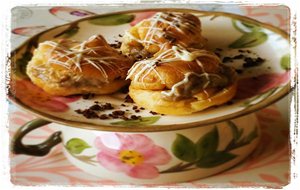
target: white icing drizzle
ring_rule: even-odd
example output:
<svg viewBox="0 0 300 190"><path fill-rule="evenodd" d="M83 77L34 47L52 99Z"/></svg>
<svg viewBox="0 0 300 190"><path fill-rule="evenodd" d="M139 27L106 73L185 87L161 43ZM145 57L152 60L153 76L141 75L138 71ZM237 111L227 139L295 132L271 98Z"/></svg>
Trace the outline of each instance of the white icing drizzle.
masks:
<svg viewBox="0 0 300 190"><path fill-rule="evenodd" d="M127 36L131 39L143 44L147 47L154 44L159 46L160 47L165 44L163 44L159 42L154 39L154 36L161 37L166 33L165 30L168 30L169 26L173 28L184 35L186 35L184 30L183 29L183 28L188 29L191 31L193 31L197 29L197 25L196 25L191 21L187 19L180 13L166 13L160 12L155 14L152 18L146 19L144 21L137 24L136 26L140 28L144 28L148 29L144 39L140 39L134 36L128 31L125 32L125 36ZM148 27L142 26L142 22L150 22L150 26ZM163 29L162 27L158 27L163 24L168 24L167 28Z"/></svg>
<svg viewBox="0 0 300 190"><path fill-rule="evenodd" d="M111 51L107 47L103 46L87 47L86 44L96 39L103 40L98 36L96 35L89 38L88 40L81 43L74 41L67 40L69 41L64 40L59 43L52 41L45 41L39 45L47 45L53 48L48 52L48 57L50 57L47 62L35 67L35 69L42 69L41 65L42 66L48 64L56 64L70 70L74 70L78 69L82 73L82 66L89 64L96 68L101 74L104 78L107 83L109 82L107 73L104 68L103 65L107 66L111 71L121 73L128 68L124 67L126 66L121 67L115 63L118 61L122 61L123 57L119 56L102 56L97 52L104 51ZM68 61L59 61L64 58ZM92 53L95 55L88 55ZM94 56L98 54L100 56ZM79 81L80 77L77 78Z"/></svg>
<svg viewBox="0 0 300 190"><path fill-rule="evenodd" d="M219 58L214 54L206 50L202 50L194 49L191 52L184 48L179 46L172 46L172 48L164 51L162 53L151 59L147 59L136 62L131 68L128 72L128 74L127 79L132 78L133 81L139 81L141 77L141 82L143 82L145 77L152 71L156 72L155 73L161 81L162 85L166 83L156 70L157 64L162 64L175 61L193 61L195 60L202 69L203 74L209 79L207 74L204 69L202 63L197 58L204 56L209 58L214 59L219 62L220 62ZM174 68L176 68L176 65L174 65Z"/></svg>
<svg viewBox="0 0 300 190"><path fill-rule="evenodd" d="M132 40L137 42L143 44L143 46L148 47L151 45L157 45L162 52L156 53L153 58L149 59L142 60L135 63L128 72L127 79L131 78L135 82L139 81L145 86L144 80L150 73L154 73L160 80L162 84L166 84L166 81L160 75L156 68L161 64L168 63L175 61L185 61L190 62L194 61L198 64L201 69L201 73L190 72L184 73L184 79L180 81L172 86L171 90L165 91L162 92L162 95L171 97L177 99L180 95L177 87L182 87L185 85L189 85L190 81L190 76L194 75L201 78L205 77L205 81L201 87L201 88L208 97L208 93L204 90L211 84L210 77L217 77L222 78L217 74L207 73L202 63L198 58L201 57L206 57L220 63L220 59L213 53L206 50L200 49L186 49L187 45L183 42L177 44L166 50L164 50L166 45L170 43L162 43L156 40L157 39L165 35L166 31L171 32L175 30L183 35L187 35L185 31L197 32L199 26L197 25L191 20L186 19L182 14L171 13L165 13L159 12L151 18L145 20L137 24L136 27L140 29L146 29L146 33L143 39L138 38L133 35L128 31L126 31L125 36ZM150 22L149 26L144 26L143 23L146 22ZM198 89L189 89L190 92L200 90ZM176 65L168 64L168 66L174 67L176 70ZM168 27L172 27L172 30L168 30ZM190 96L185 94L184 96Z"/></svg>
<svg viewBox="0 0 300 190"><path fill-rule="evenodd" d="M164 98L172 100L177 100L181 98L185 98L190 97L195 94L202 90L204 90L204 92L209 98L209 94L204 89L209 85L210 81L208 77L210 76L208 75L216 77L221 78L219 75L210 73L211 74L206 73L198 74L193 72L192 72L185 73L184 78L184 79L172 86L171 90L167 91L162 91L161 94L162 94ZM190 81L190 77L196 76L199 80L202 77L208 78L202 88L194 89L194 85L193 81Z"/></svg>

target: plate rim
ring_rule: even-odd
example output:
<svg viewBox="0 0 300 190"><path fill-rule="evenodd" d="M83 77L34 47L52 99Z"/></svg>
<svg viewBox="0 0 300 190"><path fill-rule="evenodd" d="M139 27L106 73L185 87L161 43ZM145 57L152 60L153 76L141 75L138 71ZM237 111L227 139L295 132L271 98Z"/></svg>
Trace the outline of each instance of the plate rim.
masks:
<svg viewBox="0 0 300 190"><path fill-rule="evenodd" d="M74 121L61 118L51 115L41 111L36 110L22 103L19 99L12 95L10 85L8 85L7 93L8 99L12 102L18 107L38 117L52 122L58 124L65 126L78 128L83 129L100 131L123 132L150 132L169 131L182 130L197 127L202 127L208 125L219 123L224 121L229 120L235 119L253 113L266 107L276 102L284 97L292 91L291 82L290 80L282 89L273 96L263 100L258 103L240 111L205 120L188 123L178 124L160 125L138 126L119 126L111 125L97 124L81 121ZM97 14L60 25L49 28L34 35L29 38L22 43L10 52L11 57L17 52L25 45L29 42L34 38L57 28L66 26L101 16L107 16L117 14L123 14L144 12L157 11L181 12L198 13L212 13L219 16L223 16L249 22L258 24L264 28L268 29L281 36L285 39L290 43L289 34L281 29L277 27L270 24L261 22L246 16L236 14L232 13L215 11L205 11L193 9L177 8L153 8L149 9L137 9L120 11L112 12L101 14ZM12 78L10 72L8 72L8 78L11 82ZM13 61L10 61L9 68L8 70L10 71Z"/></svg>

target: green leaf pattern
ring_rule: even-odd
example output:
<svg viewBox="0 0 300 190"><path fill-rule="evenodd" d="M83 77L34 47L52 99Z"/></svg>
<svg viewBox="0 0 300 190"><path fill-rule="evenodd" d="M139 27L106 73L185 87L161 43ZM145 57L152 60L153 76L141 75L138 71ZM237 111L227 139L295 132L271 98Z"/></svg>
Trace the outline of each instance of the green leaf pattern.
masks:
<svg viewBox="0 0 300 190"><path fill-rule="evenodd" d="M266 33L257 31L253 31L255 32L247 33L243 34L242 36L231 44L228 46L231 48L245 48L257 46L263 43L267 40L268 37Z"/></svg>
<svg viewBox="0 0 300 190"><path fill-rule="evenodd" d="M184 136L180 134L177 134L177 136L173 144L172 149L171 149L174 155L181 160L188 162L192 162L196 160L197 158L196 152L195 145L191 140Z"/></svg>
<svg viewBox="0 0 300 190"><path fill-rule="evenodd" d="M135 16L134 15L124 14L115 14L113 15L103 16L99 16L89 20L89 23L96 25L102 25L106 26L115 25L119 25L129 23L134 20Z"/></svg>
<svg viewBox="0 0 300 190"><path fill-rule="evenodd" d="M235 158L237 156L228 152L220 151L216 151L218 152L215 152L211 155L209 157L205 157L197 162L196 165L197 167L204 168L209 168L217 166L225 163Z"/></svg>
<svg viewBox="0 0 300 190"><path fill-rule="evenodd" d="M89 156L85 155L79 155L86 149L91 148L91 147L88 143L83 140L79 138L73 138L69 140L68 140L66 144L65 143L65 147L69 154L73 157L85 163L95 166L97 163L97 161L93 159L97 156L93 155Z"/></svg>
<svg viewBox="0 0 300 190"><path fill-rule="evenodd" d="M290 62L290 54L287 54L283 56L280 61L281 68L285 70L290 70L291 69Z"/></svg>
<svg viewBox="0 0 300 190"><path fill-rule="evenodd" d="M69 140L66 144L66 148L70 153L75 154L79 154L81 153L86 149L91 147L83 140L79 138L73 138Z"/></svg>
<svg viewBox="0 0 300 190"><path fill-rule="evenodd" d="M79 31L79 27L77 26L70 28L65 31L62 36L64 38L69 38L73 36Z"/></svg>
<svg viewBox="0 0 300 190"><path fill-rule="evenodd" d="M160 119L160 116L152 116L150 117L142 117L138 119L131 119L122 121L114 122L110 123L113 125L117 125L130 126L138 126L136 125L143 126L150 125L156 122Z"/></svg>
<svg viewBox="0 0 300 190"><path fill-rule="evenodd" d="M258 137L257 127L247 135L243 135L245 130L238 128L234 122L228 121L227 123L231 130L233 138L232 139L224 150L218 150L219 142L219 133L216 125L211 131L210 131L197 140L195 144L192 140L181 134L177 134L176 138L172 145L172 153L179 159L183 161L159 173L165 173L180 172L200 168L210 168L218 166L232 160L238 156L230 152L231 151L249 144Z"/></svg>
<svg viewBox="0 0 300 190"><path fill-rule="evenodd" d="M233 137L233 140L236 141L240 138L243 133L243 128L239 129L238 128L235 124L235 123L229 120L228 123L227 121L229 127L230 127Z"/></svg>
<svg viewBox="0 0 300 190"><path fill-rule="evenodd" d="M217 128L215 127L214 129L206 134L196 142L196 147L197 159L200 160L203 158L204 158L208 157L216 152L217 148L218 148L219 140L219 136Z"/></svg>
<svg viewBox="0 0 300 190"><path fill-rule="evenodd" d="M159 172L161 174L168 173L181 172L195 169L200 168L210 168L218 166L235 159L238 156L230 152L233 150L242 147L249 144L258 137L257 127L247 135L243 135L244 131L243 129L239 129L234 122L228 121L227 123L231 130L233 138L228 144L224 150L219 150L219 134L217 126L197 140L195 143L191 140L185 136L181 134L177 134L175 140L172 145L171 150L175 157L183 161L169 168ZM79 138L73 138L68 140L65 146L70 155L79 160L88 164L92 165L96 165L95 155L88 156L84 155L79 155L86 149L91 148L91 146L83 140Z"/></svg>
<svg viewBox="0 0 300 190"><path fill-rule="evenodd" d="M240 32L244 34L239 38L229 45L230 48L235 48L233 49L240 48L245 48L254 47L263 44L268 39L268 35L264 32L262 30L260 26L258 25L246 22L241 22L242 26L243 26L248 29L247 30L247 31L241 27L239 27L236 20L232 20L233 27L235 28Z"/></svg>
<svg viewBox="0 0 300 190"><path fill-rule="evenodd" d="M252 141L258 137L258 134L257 127L246 136L242 137L242 135L244 131L242 128L240 130L236 125L236 124L231 121L227 121L228 125L231 129L233 135L233 139L230 142L225 149L225 151L228 151L239 148L243 146L247 145L252 142Z"/></svg>

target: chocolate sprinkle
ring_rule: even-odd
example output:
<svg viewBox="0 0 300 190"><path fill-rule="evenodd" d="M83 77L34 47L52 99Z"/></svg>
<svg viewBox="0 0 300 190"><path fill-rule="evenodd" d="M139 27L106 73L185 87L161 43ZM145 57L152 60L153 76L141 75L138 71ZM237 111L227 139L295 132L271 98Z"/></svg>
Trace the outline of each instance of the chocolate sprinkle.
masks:
<svg viewBox="0 0 300 190"><path fill-rule="evenodd" d="M82 112L82 110L80 109L78 109L73 111L77 112L75 113L81 114Z"/></svg>
<svg viewBox="0 0 300 190"><path fill-rule="evenodd" d="M118 41L115 42L117 43L109 44L109 45L114 48L120 48L122 43Z"/></svg>
<svg viewBox="0 0 300 190"><path fill-rule="evenodd" d="M124 111L120 110L115 110L117 111L113 111L112 114L115 115L122 116L126 113Z"/></svg>
<svg viewBox="0 0 300 190"><path fill-rule="evenodd" d="M121 116L120 118L124 120L129 120L129 118L125 116Z"/></svg>
<svg viewBox="0 0 300 190"><path fill-rule="evenodd" d="M244 58L244 55L240 54L241 55L237 55L232 58L234 59L240 59Z"/></svg>
<svg viewBox="0 0 300 190"><path fill-rule="evenodd" d="M83 116L84 116L89 119L94 118L98 118L98 114L92 110L88 109L87 109L82 112Z"/></svg>
<svg viewBox="0 0 300 190"><path fill-rule="evenodd" d="M111 103L105 103L103 106L104 109L106 110L110 110L114 109L114 108Z"/></svg>
<svg viewBox="0 0 300 190"><path fill-rule="evenodd" d="M148 112L151 113L152 115L156 115L159 114L153 111Z"/></svg>
<svg viewBox="0 0 300 190"><path fill-rule="evenodd" d="M244 59L245 63L243 65L244 68L255 67L255 66L259 66L265 62L265 60L259 57L257 58L252 58L248 57Z"/></svg>
<svg viewBox="0 0 300 190"><path fill-rule="evenodd" d="M238 74L242 74L243 72L243 70L241 69L237 69L235 70Z"/></svg>
<svg viewBox="0 0 300 190"><path fill-rule="evenodd" d="M95 104L89 107L88 109L82 110L81 109L75 110L76 113L81 114L85 117L89 119L94 118L98 118L102 119L106 117L102 115L100 116L99 117L97 113L101 111L109 110L114 109L112 105L110 103L106 103L101 105L97 104ZM97 103L99 103L98 101Z"/></svg>
<svg viewBox="0 0 300 190"><path fill-rule="evenodd" d="M82 97L84 99L91 99L95 97L95 94L91 93L87 93L89 94L83 94Z"/></svg>
<svg viewBox="0 0 300 190"><path fill-rule="evenodd" d="M92 106L88 109L90 109L96 111L102 111L103 109L104 108L97 104Z"/></svg>
<svg viewBox="0 0 300 190"><path fill-rule="evenodd" d="M224 57L222 61L224 63L231 62L232 60L232 58L230 57Z"/></svg>
<svg viewBox="0 0 300 190"><path fill-rule="evenodd" d="M130 118L134 120L140 119L142 117L140 116L132 115Z"/></svg>
<svg viewBox="0 0 300 190"><path fill-rule="evenodd" d="M125 97L125 102L130 103L134 103L133 99L128 95Z"/></svg>
<svg viewBox="0 0 300 190"><path fill-rule="evenodd" d="M99 116L99 120L100 119L104 120L110 118L105 114L103 114Z"/></svg>

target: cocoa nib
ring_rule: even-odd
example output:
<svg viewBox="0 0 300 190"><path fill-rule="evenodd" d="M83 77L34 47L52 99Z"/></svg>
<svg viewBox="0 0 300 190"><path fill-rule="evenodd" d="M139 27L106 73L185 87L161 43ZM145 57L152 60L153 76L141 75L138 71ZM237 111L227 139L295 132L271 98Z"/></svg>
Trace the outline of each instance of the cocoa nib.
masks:
<svg viewBox="0 0 300 190"><path fill-rule="evenodd" d="M82 97L84 99L91 99L95 97L95 94L91 93L87 93L89 94L83 94Z"/></svg>
<svg viewBox="0 0 300 190"><path fill-rule="evenodd" d="M90 109L96 111L102 111L103 109L103 107L97 104L92 106L88 109Z"/></svg>
<svg viewBox="0 0 300 190"><path fill-rule="evenodd" d="M129 120L129 118L125 116L121 116L120 118L126 121L127 120Z"/></svg>
<svg viewBox="0 0 300 190"><path fill-rule="evenodd" d="M114 108L111 103L106 103L103 105L101 106L106 110L110 110L114 109Z"/></svg>
<svg viewBox="0 0 300 190"><path fill-rule="evenodd" d="M99 116L98 113L102 111L109 110L113 109L113 107L110 103L100 104L100 106L98 101L97 103L93 105L86 109L82 110L81 109L75 110L76 113L81 114L85 117L89 119L99 118L102 119L108 119L108 117L104 114Z"/></svg>
<svg viewBox="0 0 300 190"><path fill-rule="evenodd" d="M130 103L134 103L133 99L128 95L125 97L125 102Z"/></svg>
<svg viewBox="0 0 300 190"><path fill-rule="evenodd" d="M113 111L112 114L115 115L122 116L126 113L124 111L120 110L115 110L117 111Z"/></svg>
<svg viewBox="0 0 300 190"><path fill-rule="evenodd" d="M242 74L243 72L243 70L241 69L235 69L235 70L238 74Z"/></svg>
<svg viewBox="0 0 300 190"><path fill-rule="evenodd" d="M224 57L222 61L224 63L231 62L233 59L234 58L228 57Z"/></svg>
<svg viewBox="0 0 300 190"><path fill-rule="evenodd" d="M152 111L148 112L151 113L153 115L157 115L159 113Z"/></svg>
<svg viewBox="0 0 300 190"><path fill-rule="evenodd" d="M132 115L130 118L134 120L140 119L142 117L140 116Z"/></svg>
<svg viewBox="0 0 300 190"><path fill-rule="evenodd" d="M243 65L244 68L255 67L255 66L259 66L265 62L265 59L263 59L259 57L257 58L252 58L248 57L244 59L245 63Z"/></svg>
<svg viewBox="0 0 300 190"><path fill-rule="evenodd" d="M89 109L87 109L82 112L83 116L89 119L94 118L98 118L98 114L94 111Z"/></svg>
<svg viewBox="0 0 300 190"><path fill-rule="evenodd" d="M99 116L99 120L100 119L104 120L109 118L108 115L104 114L103 114Z"/></svg>
<svg viewBox="0 0 300 190"><path fill-rule="evenodd" d="M116 41L116 43L110 44L109 45L114 48L120 48L122 43L120 41Z"/></svg>
<svg viewBox="0 0 300 190"><path fill-rule="evenodd" d="M240 59L244 58L244 55L242 54L240 54L235 56L234 55L233 59Z"/></svg>

